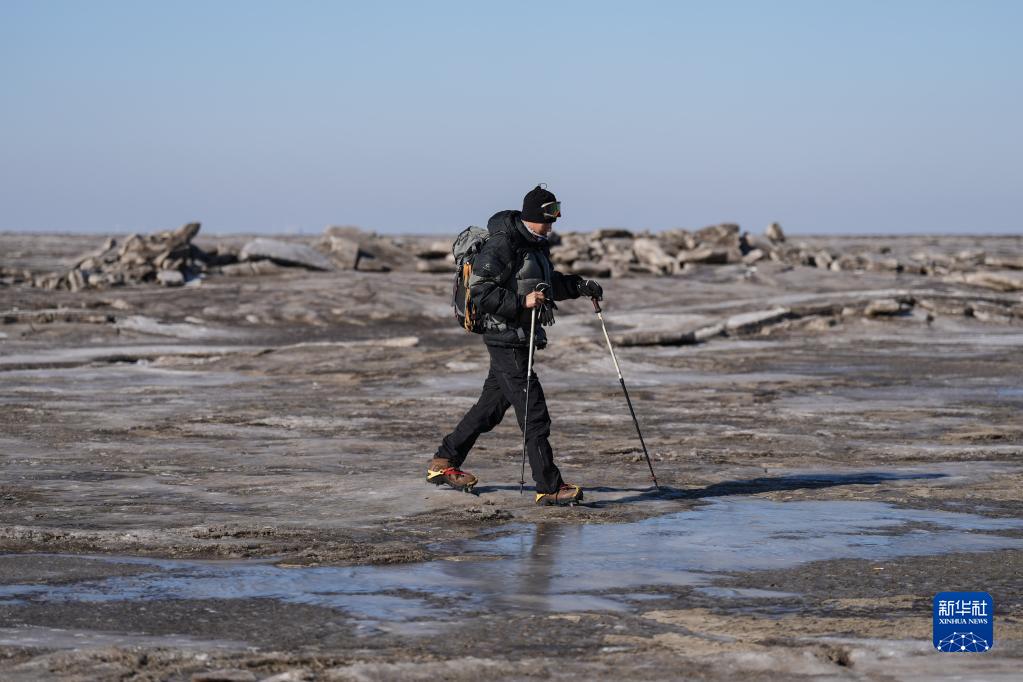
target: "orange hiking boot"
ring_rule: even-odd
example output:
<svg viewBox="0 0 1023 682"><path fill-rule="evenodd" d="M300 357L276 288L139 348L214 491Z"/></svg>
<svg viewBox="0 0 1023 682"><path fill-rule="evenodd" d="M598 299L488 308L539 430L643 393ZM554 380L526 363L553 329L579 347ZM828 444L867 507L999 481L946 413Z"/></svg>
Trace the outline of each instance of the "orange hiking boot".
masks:
<svg viewBox="0 0 1023 682"><path fill-rule="evenodd" d="M442 485L446 484L455 489L469 493L474 493L473 489L479 480L474 476L450 465L449 459L433 458L428 467L426 482L436 485Z"/></svg>
<svg viewBox="0 0 1023 682"><path fill-rule="evenodd" d="M583 500L583 490L578 485L563 484L556 493L536 493L535 500L535 504L539 506L557 505L561 506L574 505Z"/></svg>

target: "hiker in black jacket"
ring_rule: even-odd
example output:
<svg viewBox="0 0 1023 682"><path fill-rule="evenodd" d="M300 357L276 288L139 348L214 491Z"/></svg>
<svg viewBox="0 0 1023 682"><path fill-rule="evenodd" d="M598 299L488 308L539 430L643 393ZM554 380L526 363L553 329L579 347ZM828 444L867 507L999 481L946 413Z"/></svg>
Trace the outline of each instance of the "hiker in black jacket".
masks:
<svg viewBox="0 0 1023 682"><path fill-rule="evenodd" d="M582 499L583 493L579 486L565 484L553 460L553 453L549 442L550 420L542 388L535 374L530 378L528 424L523 423L526 410L527 360L532 309L537 308L536 349L545 347L547 338L542 326L553 323L553 301L586 297L602 298L602 288L598 283L555 271L550 260L548 237L561 210L555 195L539 185L524 197L522 211L506 210L495 214L488 222L489 239L475 258L469 288L472 299L484 316L485 330L483 336L490 355L490 369L479 400L464 416L454 430L444 438L428 468L428 482L469 490L478 483L476 477L459 469L480 434L490 431L500 423L509 406L513 406L520 427L526 430L526 447L535 485L537 504L568 504ZM535 290L540 283L546 284L545 292Z"/></svg>

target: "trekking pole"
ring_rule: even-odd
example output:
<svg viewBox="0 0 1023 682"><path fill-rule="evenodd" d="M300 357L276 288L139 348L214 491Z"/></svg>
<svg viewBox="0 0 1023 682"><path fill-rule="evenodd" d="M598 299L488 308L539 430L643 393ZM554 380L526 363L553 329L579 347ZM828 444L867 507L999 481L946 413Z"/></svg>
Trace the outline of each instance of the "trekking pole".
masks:
<svg viewBox="0 0 1023 682"><path fill-rule="evenodd" d="M533 354L534 350L535 328L538 306L534 306L531 310L531 318L529 342L526 385L525 394L526 398L523 419L523 435L522 458L520 478L520 496L524 491L524 472L526 460L526 450L528 422L529 394L529 390L532 371ZM534 291L542 291L550 286L543 282L539 282L534 288Z"/></svg>
<svg viewBox="0 0 1023 682"><path fill-rule="evenodd" d="M651 462L640 428L621 370L611 343L597 298L593 297L591 300L596 314L601 323L603 333L625 397L649 468L655 489L659 490L659 486Z"/></svg>

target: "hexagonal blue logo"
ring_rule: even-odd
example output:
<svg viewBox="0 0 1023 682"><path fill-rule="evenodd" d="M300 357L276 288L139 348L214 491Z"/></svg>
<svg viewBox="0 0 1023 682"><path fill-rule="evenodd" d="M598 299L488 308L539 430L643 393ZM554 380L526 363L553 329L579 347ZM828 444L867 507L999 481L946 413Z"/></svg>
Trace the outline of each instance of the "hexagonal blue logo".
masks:
<svg viewBox="0 0 1023 682"><path fill-rule="evenodd" d="M933 644L938 651L950 653L983 653L994 647L994 604L991 595L985 592L943 592L936 595L933 600Z"/></svg>

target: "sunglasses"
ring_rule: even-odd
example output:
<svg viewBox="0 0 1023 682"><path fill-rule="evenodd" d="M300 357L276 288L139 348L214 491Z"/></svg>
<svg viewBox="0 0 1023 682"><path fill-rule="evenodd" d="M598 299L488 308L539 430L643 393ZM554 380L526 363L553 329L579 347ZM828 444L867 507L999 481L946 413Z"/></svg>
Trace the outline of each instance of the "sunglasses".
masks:
<svg viewBox="0 0 1023 682"><path fill-rule="evenodd" d="M551 218L557 218L561 216L561 202L557 201L553 201L541 205L544 217Z"/></svg>

